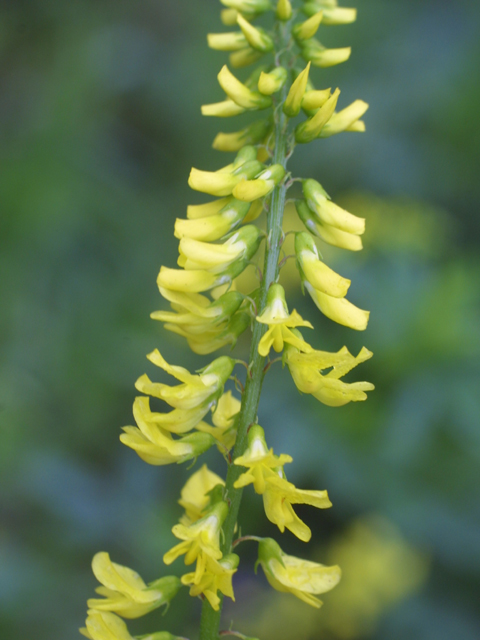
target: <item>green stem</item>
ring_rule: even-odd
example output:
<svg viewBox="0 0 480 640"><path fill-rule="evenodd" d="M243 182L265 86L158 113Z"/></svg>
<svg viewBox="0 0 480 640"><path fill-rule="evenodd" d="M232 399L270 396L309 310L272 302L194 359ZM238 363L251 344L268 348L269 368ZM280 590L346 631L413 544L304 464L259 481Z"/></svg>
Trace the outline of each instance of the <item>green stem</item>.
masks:
<svg viewBox="0 0 480 640"><path fill-rule="evenodd" d="M250 363L238 421L237 436L232 459L234 460L243 454L247 445L247 436L249 427L256 422L260 397L265 371L265 358L259 355L258 346L267 326L255 321L250 352ZM260 289L258 308L260 313L265 307L269 288L277 280L280 252L283 241L282 225L286 194L286 188L283 184L276 187L272 194L267 223L267 244L265 252L264 273ZM229 512L223 527L224 537L222 551L224 555L231 552L243 490L234 488L234 483L244 470L232 462L229 466L226 479L225 498L229 504ZM200 626L200 640L218 640L223 599L223 595L221 599L219 610L215 611L206 599L203 603ZM275 146L273 163L280 164L286 169L287 135L287 127L288 119L279 106L275 119ZM281 63L288 67L288 61L282 58L288 57L287 47L291 38L291 28L290 23L283 24L278 21L277 50L282 50ZM283 105L289 89L285 84L277 104Z"/></svg>

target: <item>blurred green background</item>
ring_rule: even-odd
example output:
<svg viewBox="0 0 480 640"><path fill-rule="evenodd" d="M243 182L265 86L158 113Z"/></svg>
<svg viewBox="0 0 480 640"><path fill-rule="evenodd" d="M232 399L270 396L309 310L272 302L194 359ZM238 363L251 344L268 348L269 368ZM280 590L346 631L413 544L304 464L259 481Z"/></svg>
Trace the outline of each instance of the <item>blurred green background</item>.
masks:
<svg viewBox="0 0 480 640"><path fill-rule="evenodd" d="M0 5L1 368L0 373L0 638L76 639L95 585L89 564L95 552L107 549L115 561L132 566L149 581L164 573L162 554L175 543L169 530L182 512L176 502L186 467L151 468L118 442L120 427L130 423L135 378L151 368L144 355L158 346L168 361L195 369L209 360L189 354L184 342L148 318L151 311L165 307L154 284L160 264L175 266L177 247L172 224L197 197L185 185L191 165L212 171L230 160L210 148L215 132L240 129L239 123L201 119L199 105L223 99L215 77L226 55L206 49L206 32L222 30L217 0L4 0ZM327 321L293 284L288 291L290 304L316 324L315 347L333 351L346 344L355 354L364 343L376 355L349 378L370 380L377 386L368 401L333 410L297 392L287 371L276 365L268 376L259 416L272 447L295 457L288 478L303 488L327 488L334 506L326 512L297 508L315 534L308 548L266 521L259 498L247 489L242 510L243 532L275 536L287 552L343 565L345 578L318 613L290 596L273 593L262 575L253 576L254 544L245 543L235 585L237 604L226 608L225 625L267 640L367 638L371 640L479 640L480 628L478 600L480 569L480 443L479 234L480 180L480 4L474 0L359 0L357 25L333 28L323 38L328 46L353 45L353 56L347 64L313 74L319 87L341 86L343 106L359 97L370 103L366 135L346 134L298 149L290 166L297 175L318 178L337 202L368 219L364 253L346 256L340 251L327 252L337 270L353 280L351 300L372 312L369 329L361 335ZM129 625L133 634L162 629L195 638L200 603L182 592L165 618L156 613ZM213 451L206 459L217 472L225 471ZM183 572L183 563L177 560L172 571Z"/></svg>

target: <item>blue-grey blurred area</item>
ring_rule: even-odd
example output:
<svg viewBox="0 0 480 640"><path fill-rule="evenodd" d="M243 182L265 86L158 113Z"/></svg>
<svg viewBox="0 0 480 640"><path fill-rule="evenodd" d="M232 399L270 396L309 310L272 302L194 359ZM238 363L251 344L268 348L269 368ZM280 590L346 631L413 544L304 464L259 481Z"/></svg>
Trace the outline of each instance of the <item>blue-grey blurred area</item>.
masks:
<svg viewBox="0 0 480 640"><path fill-rule="evenodd" d="M227 56L206 49L206 32L222 31L217 0L4 0L0 5L0 265L1 327L0 416L0 638L76 639L96 583L89 567L93 554L103 549L150 581L169 571L185 572L181 558L167 571L161 555L176 542L169 530L182 514L176 500L188 473L186 466L150 467L117 440L122 426L130 424L135 379L145 372L167 382L144 357L157 347L169 362L197 370L209 359L191 354L182 340L148 318L151 311L165 307L154 284L160 264L175 266L174 218L184 216L186 205L202 201L186 184L190 166L212 170L230 162L230 156L210 149L215 132L239 130L242 121L201 119L199 105L223 99L215 77ZM480 542L480 335L480 214L480 4L472 0L358 0L359 18L356 25L325 29L324 42L330 46L354 46L351 61L312 75L318 88L340 86L342 107L359 97L369 103L366 134L347 133L297 149L290 166L295 175L317 178L338 203L368 220L364 252L346 256L339 250L324 251L333 267L352 280L350 300L372 312L369 328L362 335L327 321L302 294L297 280L288 285L288 303L316 325L308 337L316 348L334 351L346 344L355 355L364 344L376 354L347 378L374 382L368 401L332 409L298 393L287 370L273 364L267 378L258 418L276 452L293 455L288 478L304 489L328 489L334 507L324 512L300 506L297 511L315 533L308 547L266 521L259 496L246 489L241 533L274 536L288 553L344 567L344 579L318 613L290 595L274 594L261 573L254 575L255 545L250 541L238 548L242 561L234 583L238 603L227 608L224 626L268 640L339 640L362 637L371 640L479 640ZM164 618L157 612L129 624L132 635L164 629L195 639L200 603L181 592ZM205 459L219 474L226 471L222 458L212 450ZM238 353L245 357L247 340L241 340Z"/></svg>

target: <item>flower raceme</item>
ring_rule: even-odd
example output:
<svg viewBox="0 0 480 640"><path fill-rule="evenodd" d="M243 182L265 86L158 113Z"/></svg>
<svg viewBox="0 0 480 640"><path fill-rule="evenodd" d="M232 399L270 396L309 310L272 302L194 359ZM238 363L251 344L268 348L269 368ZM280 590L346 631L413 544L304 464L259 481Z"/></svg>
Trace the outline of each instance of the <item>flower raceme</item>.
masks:
<svg viewBox="0 0 480 640"><path fill-rule="evenodd" d="M305 543L313 534L293 509L299 503L322 509L332 507L326 491L299 489L286 478L284 466L293 460L288 454L277 455L267 447L264 430L256 423L263 377L271 365L270 351L281 354L299 391L333 407L365 400L373 385L367 382L343 382L344 375L373 355L364 347L355 358L345 347L336 353L317 350L305 340L299 329L314 327L287 304L282 269L288 258L295 257L301 291L307 291L318 309L331 320L355 330L366 330L369 314L346 299L352 280L332 270L318 249L317 239L341 250L360 251L366 222L334 203L318 180L294 178L286 166L296 144L316 143L333 135L365 131L363 117L369 106L359 99L344 107L339 87L315 86L315 67L329 67L346 61L352 52L348 45L330 49L322 44L324 29L356 21L356 9L337 7L337 0L221 0L224 32L208 34L209 47L230 54L217 76L222 98L201 107L202 115L226 119L259 111L249 123L220 131L213 140L213 149L234 155L218 169L192 167L187 183L194 192L210 196L187 206L186 217L178 217L173 228L179 251L176 267L162 265L156 283L168 306L150 314L176 339L184 340L193 353L203 356L235 345L242 334L253 331L248 363L221 354L195 373L166 361L157 348L147 356L151 363L178 381L173 385L155 381L144 373L135 383L140 394L133 403L134 426L124 427L120 440L151 466L194 461L215 444L228 467L226 478L203 465L191 474L180 492L181 517L171 532L180 541L162 558L167 566L183 555L186 566L196 565L181 577L165 576L147 584L135 571L112 562L106 551L96 555L91 566L101 586L96 589L99 597L90 599L86 627L80 631L91 640L133 640L121 616L134 619L170 602L182 584L203 601L200 640L217 639L223 596L235 599L232 582L240 557L231 551L243 538L234 541L242 489L251 483L263 501L266 518L283 533L287 530ZM340 579L340 570L285 554L273 539L259 539L259 561L272 588L292 594L313 607L322 605L317 596L332 589ZM299 188L294 203L305 230L295 234L295 256L280 255L286 234L282 229L283 210L289 188ZM136 640L180 640L163 630ZM244 270L254 264L259 283L245 285ZM276 27L259 26L255 18L271 13ZM245 385L233 374L236 363L247 366ZM234 397L228 381L233 380L242 397ZM261 64L244 74L241 70L261 60Z"/></svg>

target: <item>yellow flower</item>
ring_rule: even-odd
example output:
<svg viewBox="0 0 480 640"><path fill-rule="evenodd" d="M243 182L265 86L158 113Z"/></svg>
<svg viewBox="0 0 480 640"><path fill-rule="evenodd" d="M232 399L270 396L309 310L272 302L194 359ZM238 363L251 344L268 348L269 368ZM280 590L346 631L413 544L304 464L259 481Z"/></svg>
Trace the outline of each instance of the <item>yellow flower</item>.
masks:
<svg viewBox="0 0 480 640"><path fill-rule="evenodd" d="M292 8L291 4L289 0L278 0L276 10L276 15L279 19L283 21L287 21L291 18L292 14Z"/></svg>
<svg viewBox="0 0 480 640"><path fill-rule="evenodd" d="M136 618L142 616L150 611L168 603L177 593L181 585L180 580L175 576L169 576L156 580L147 586L140 576L134 571L126 567L112 562L107 552L99 552L94 557L92 563L92 569L96 578L103 586L97 588L95 592L105 597L101 599L89 599L87 603L90 609L114 612L126 618Z"/></svg>
<svg viewBox="0 0 480 640"><path fill-rule="evenodd" d="M218 133L213 142L213 148L218 150L227 152L238 151L245 145L257 144L264 140L270 132L272 128L270 120L260 120L249 125L240 131L233 133ZM268 85L270 87L274 84L278 84L278 78L276 83L270 81ZM259 87L260 89L260 80Z"/></svg>
<svg viewBox="0 0 480 640"><path fill-rule="evenodd" d="M315 288L308 282L304 282L304 285L316 305L322 313L333 321L355 330L362 331L367 328L370 312L359 308L352 304L345 298L336 298L326 294Z"/></svg>
<svg viewBox="0 0 480 640"><path fill-rule="evenodd" d="M337 227L320 221L318 217L304 200L298 200L296 203L296 209L299 217L310 232L316 236L321 238L324 242L337 247L352 251L360 251L363 247L360 235L344 231Z"/></svg>
<svg viewBox="0 0 480 640"><path fill-rule="evenodd" d="M354 126L369 108L368 104L361 100L356 100L350 105L332 116L322 130L319 137L324 138L346 131L352 130L357 130L364 131L364 125L359 129Z"/></svg>
<svg viewBox="0 0 480 640"><path fill-rule="evenodd" d="M240 293L235 291L231 291L226 293L216 300L212 301L208 298L199 294L188 294L180 292L170 291L162 288L162 294L171 304L174 311L160 311L154 312L149 316L153 319L165 322L183 325L205 325L214 326L227 320L237 311L244 300L244 296Z"/></svg>
<svg viewBox="0 0 480 640"><path fill-rule="evenodd" d="M296 515L291 504L307 504L320 508L329 508L331 504L326 491L318 491L300 490L287 481L283 469L284 464L291 462L293 458L284 454L277 456L273 454L273 449L268 449L265 439L264 430L258 425L253 425L248 432L248 445L244 455L235 459L234 464L247 467L248 471L240 475L234 484L234 488L240 488L253 483L256 493L263 495L263 499L266 516L273 523L277 525L282 533L286 528L303 541L308 541L311 536L311 531Z"/></svg>
<svg viewBox="0 0 480 640"><path fill-rule="evenodd" d="M293 379L300 392L311 394L322 403L334 407L342 406L352 401L362 401L367 399L366 391L374 390L374 385L367 382L346 383L339 379L356 366L372 357L372 353L363 346L357 357L352 356L346 347L335 353L319 351L313 351L307 354L303 353L292 347L288 347L285 351L284 360L288 366ZM331 369L325 375L321 371Z"/></svg>
<svg viewBox="0 0 480 640"><path fill-rule="evenodd" d="M307 504L319 508L328 508L332 506L326 491L310 490L299 490L291 483L287 481L282 468L277 475L271 475L266 478L266 486L263 495L265 514L270 521L278 526L279 530L283 533L286 528L302 541L307 542L311 539L311 530L297 515L293 509L292 504Z"/></svg>
<svg viewBox="0 0 480 640"><path fill-rule="evenodd" d="M166 401L172 407L185 410L208 406L221 395L225 383L231 375L235 363L231 358L224 356L216 359L201 371L200 375L192 375L184 367L168 365L157 349L147 356L150 361L183 383L174 387L160 383L152 383L146 375L141 376L136 383L136 387L139 391Z"/></svg>
<svg viewBox="0 0 480 640"><path fill-rule="evenodd" d="M205 463L202 467L189 478L181 491L181 499L177 502L185 509L185 513L180 520L181 524L187 526L195 522L205 515L204 511L210 504L210 499L209 492L215 487L219 485L224 486L225 482L221 477L209 470Z"/></svg>
<svg viewBox="0 0 480 640"><path fill-rule="evenodd" d="M265 538L259 542L259 553L258 560L271 586L281 592L289 592L313 607L319 608L322 602L314 596L329 591L337 585L341 576L341 569L337 566L328 567L314 562L301 559L285 554L274 540L270 538Z"/></svg>
<svg viewBox="0 0 480 640"><path fill-rule="evenodd" d="M177 434L183 434L193 429L202 419L210 409L210 405L214 403L213 399L208 403L187 410L181 409L175 409L167 413L162 413L150 412L149 397L139 396L134 400L133 410L133 414L139 426L144 423L158 427L166 431ZM147 436L149 427L144 426L140 428Z"/></svg>
<svg viewBox="0 0 480 640"><path fill-rule="evenodd" d="M292 32L296 40L308 40L313 37L314 37L316 33L323 18L323 11L316 11L309 19L302 23L296 24L293 28Z"/></svg>
<svg viewBox="0 0 480 640"><path fill-rule="evenodd" d="M205 572L197 584L194 572L183 575L181 579L182 584L190 587L190 595L194 597L198 596L203 593L206 598L215 611L219 610L220 599L216 592L219 591L235 601L232 584L232 576L236 572L240 558L235 554L228 554L218 561L208 557Z"/></svg>
<svg viewBox="0 0 480 640"><path fill-rule="evenodd" d="M333 66L344 62L349 59L351 52L351 47L328 49L322 45L319 41L314 38L308 40L301 43L302 47L301 53L305 60L310 60L314 66L323 68ZM322 22L327 25L326 14L324 10Z"/></svg>
<svg viewBox="0 0 480 640"><path fill-rule="evenodd" d="M308 281L311 285L322 292L334 297L341 298L345 296L350 285L351 281L340 276L319 259L318 249L309 233L305 232L295 233L295 251L299 268L300 268L302 277Z"/></svg>
<svg viewBox="0 0 480 640"><path fill-rule="evenodd" d="M283 110L288 117L295 117L300 111L307 86L310 68L310 61L306 67L297 77L290 88L289 92L283 106Z"/></svg>
<svg viewBox="0 0 480 640"><path fill-rule="evenodd" d="M258 88L261 93L265 95L271 95L281 89L285 83L288 77L288 72L284 67L278 66L268 73L264 71L261 72L258 82Z"/></svg>
<svg viewBox="0 0 480 640"><path fill-rule="evenodd" d="M325 102L311 118L297 126L295 130L295 140L299 143L308 143L318 137L326 124L330 119L334 113L340 92L341 91L337 88L334 92Z"/></svg>
<svg viewBox="0 0 480 640"><path fill-rule="evenodd" d="M240 81L231 73L225 64L217 76L220 85L230 99L236 104L244 109L251 110L264 109L270 107L272 103L271 98L263 95L257 91L253 91ZM244 32L245 37L247 37L246 33Z"/></svg>
<svg viewBox="0 0 480 640"><path fill-rule="evenodd" d="M194 573L194 583L199 584L206 569L208 559L218 560L223 556L220 547L220 530L228 512L228 505L224 502L218 502L208 510L205 516L188 526L177 524L172 529L172 533L183 542L170 549L164 556L163 561L168 565L185 553L185 564L189 565L197 561L196 569Z"/></svg>
<svg viewBox="0 0 480 640"><path fill-rule="evenodd" d="M357 13L357 9L332 6L333 3L325 3L326 6L323 11L324 16L323 23L325 25L337 25L350 24L356 21Z"/></svg>
<svg viewBox="0 0 480 640"><path fill-rule="evenodd" d="M261 171L265 167L259 162L255 160L245 163L235 170L228 172L224 170L212 171L202 171L192 167L188 182L189 186L194 190L219 197L231 195L234 188L241 180L252 178Z"/></svg>
<svg viewBox="0 0 480 640"><path fill-rule="evenodd" d="M230 321L214 326L208 324L200 325L195 324L191 325L186 324L184 325L167 323L164 328L184 337L187 339L190 349L195 353L202 355L209 354L227 345L235 346L239 336L248 328L251 323L251 316L245 312L239 312L234 315Z"/></svg>
<svg viewBox="0 0 480 640"><path fill-rule="evenodd" d="M134 640L130 634L124 621L114 614L107 612L102 612L95 610L90 610L87 612L86 629L80 629L80 633L91 640Z"/></svg>
<svg viewBox="0 0 480 640"><path fill-rule="evenodd" d="M265 53L270 51L274 48L274 44L271 38L267 35L263 29L255 27L240 14L237 14L237 23L241 29L243 34L251 47L256 50ZM227 93L226 89L224 89ZM232 95L232 99L234 99Z"/></svg>
<svg viewBox="0 0 480 640"><path fill-rule="evenodd" d="M107 612L102 612L95 610L89 610L85 628L80 629L81 634L90 640L136 640L130 634L124 621L114 614ZM165 631L141 636L143 640L184 640Z"/></svg>
<svg viewBox="0 0 480 640"><path fill-rule="evenodd" d="M213 34L211 33L207 34L207 41L209 47L215 50L226 51L236 51L246 47L248 43L242 32L231 32L229 33L217 33Z"/></svg>
<svg viewBox="0 0 480 640"><path fill-rule="evenodd" d="M241 407L241 402L232 395L230 390L222 395L218 402L216 409L212 408L212 417L213 427L202 421L196 427L199 431L211 434L220 444L228 450L234 446L236 438L235 419L239 412Z"/></svg>
<svg viewBox="0 0 480 640"><path fill-rule="evenodd" d="M156 424L145 419L141 412L137 412L135 417L139 428L128 426L123 428L124 433L120 437L121 442L136 451L140 458L149 464L160 466L175 463L180 463L197 457L211 447L214 443L213 437L206 433L193 433L176 440L171 435ZM137 398L136 401L148 401L148 398Z"/></svg>
<svg viewBox="0 0 480 640"><path fill-rule="evenodd" d="M323 90L312 90L306 91L302 101L302 108L307 114L311 116L315 114L319 108L320 108L324 105L331 95L331 88Z"/></svg>
<svg viewBox="0 0 480 640"><path fill-rule="evenodd" d="M301 350L310 351L311 347L304 340L300 339L292 332L290 328L302 326L313 328L309 321L304 321L301 317L295 310L289 315L285 299L285 293L283 287L278 284L273 284L268 291L267 300L267 304L261 315L255 319L259 322L268 325L268 330L261 339L258 349L259 354L263 356L267 356L272 346L276 352L280 352L284 347L284 343L292 344Z"/></svg>
<svg viewBox="0 0 480 640"><path fill-rule="evenodd" d="M308 206L316 216L319 222L330 226L347 233L357 235L362 235L365 230L365 219L357 217L343 209L331 201L330 197L319 182L311 179L303 180L303 192L307 202Z"/></svg>
<svg viewBox="0 0 480 640"><path fill-rule="evenodd" d="M233 190L233 196L242 201L251 202L263 197L272 191L277 184L284 178L285 170L281 164L276 164L269 167L264 171L254 180L243 180L237 184Z"/></svg>
<svg viewBox="0 0 480 640"><path fill-rule="evenodd" d="M176 220L174 234L178 239L187 238L207 242L212 242L218 240L236 228L245 220L250 208L250 203L241 201L231 197L223 198L210 202L205 205L190 205L187 209L187 220L179 218Z"/></svg>
<svg viewBox="0 0 480 640"><path fill-rule="evenodd" d="M266 489L266 480L271 476L276 474L278 468L282 468L284 464L291 462L292 458L284 453L279 456L274 455L273 449L268 449L265 439L264 430L258 425L253 425L248 432L248 446L243 455L238 457L233 461L235 465L247 467L248 471L241 474L234 484L234 488L240 488L252 483L257 494L263 494Z"/></svg>
<svg viewBox="0 0 480 640"><path fill-rule="evenodd" d="M230 117L242 114L247 110L245 109L234 102L233 100L228 99L218 103L213 103L201 106L201 111L202 115L206 116L223 117Z"/></svg>
<svg viewBox="0 0 480 640"><path fill-rule="evenodd" d="M239 230L228 236L223 243L219 244L208 243L184 237L180 240L179 249L180 256L177 263L186 270L199 270L204 269L216 274L224 272L232 263L247 254L255 253L259 245L261 237L261 231L254 225L246 225Z"/></svg>
<svg viewBox="0 0 480 640"><path fill-rule="evenodd" d="M223 5L232 9L235 9L243 14L260 14L271 9L270 0L220 0Z"/></svg>

